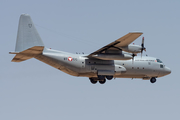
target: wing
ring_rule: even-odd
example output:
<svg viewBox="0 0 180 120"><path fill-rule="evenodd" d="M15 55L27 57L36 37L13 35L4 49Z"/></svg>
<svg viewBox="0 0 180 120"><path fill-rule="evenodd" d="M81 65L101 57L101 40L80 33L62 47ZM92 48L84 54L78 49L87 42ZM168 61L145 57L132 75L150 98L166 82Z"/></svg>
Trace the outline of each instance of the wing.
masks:
<svg viewBox="0 0 180 120"><path fill-rule="evenodd" d="M141 32L133 32L129 33L113 42L109 44L94 52L87 56L91 57L90 56L102 53L107 50L121 50L121 47L123 47L127 46L140 36L144 33Z"/></svg>

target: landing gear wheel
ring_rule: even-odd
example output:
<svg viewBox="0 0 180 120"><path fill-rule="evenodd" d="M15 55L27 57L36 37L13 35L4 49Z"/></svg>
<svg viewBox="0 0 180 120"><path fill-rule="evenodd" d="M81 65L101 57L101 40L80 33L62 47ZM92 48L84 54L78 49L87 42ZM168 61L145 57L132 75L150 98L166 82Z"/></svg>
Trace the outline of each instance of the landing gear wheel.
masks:
<svg viewBox="0 0 180 120"><path fill-rule="evenodd" d="M151 83L155 83L156 82L156 78L154 77L153 76L150 80Z"/></svg>
<svg viewBox="0 0 180 120"><path fill-rule="evenodd" d="M98 79L100 80L104 80L105 78L105 76L103 75L98 75Z"/></svg>
<svg viewBox="0 0 180 120"><path fill-rule="evenodd" d="M112 80L113 76L107 76L105 77L109 80Z"/></svg>
<svg viewBox="0 0 180 120"><path fill-rule="evenodd" d="M98 81L92 78L89 78L91 83L94 84L98 83L96 82Z"/></svg>
<svg viewBox="0 0 180 120"><path fill-rule="evenodd" d="M106 79L102 80L99 80L100 85L101 84L104 84L106 81Z"/></svg>

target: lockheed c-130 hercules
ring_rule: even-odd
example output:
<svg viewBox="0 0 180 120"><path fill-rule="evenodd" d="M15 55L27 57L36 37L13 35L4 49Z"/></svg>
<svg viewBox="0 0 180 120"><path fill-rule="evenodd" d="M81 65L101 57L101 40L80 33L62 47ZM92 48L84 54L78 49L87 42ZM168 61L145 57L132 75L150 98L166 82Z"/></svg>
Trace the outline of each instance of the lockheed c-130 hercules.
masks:
<svg viewBox="0 0 180 120"><path fill-rule="evenodd" d="M133 41L143 34L142 32L131 32L109 44L92 53L87 55L83 54L75 54L49 49L45 47L35 27L31 18L28 14L21 14L19 22L18 31L16 43L15 52L10 52L10 54L16 54L12 61L13 62L21 62L31 58L34 58L39 60L66 73L74 76L85 77L89 78L90 82L94 84L98 82L102 84L106 83L106 79L110 80L114 78L141 78L145 80L150 80L151 84L156 82L156 78L164 76L171 73L171 69L164 65L162 61L153 57L146 56L142 56L142 52L146 50L144 46L144 37L142 40L142 45L137 45L131 44ZM138 53L141 53L141 56L137 56Z"/></svg>

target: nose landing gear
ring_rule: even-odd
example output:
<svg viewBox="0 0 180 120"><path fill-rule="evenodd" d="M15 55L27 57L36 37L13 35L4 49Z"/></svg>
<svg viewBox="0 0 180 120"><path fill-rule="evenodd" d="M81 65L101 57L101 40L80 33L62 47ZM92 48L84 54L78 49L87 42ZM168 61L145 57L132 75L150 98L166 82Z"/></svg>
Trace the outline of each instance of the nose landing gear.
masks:
<svg viewBox="0 0 180 120"><path fill-rule="evenodd" d="M154 77L153 76L150 80L151 83L155 83L156 82L156 78Z"/></svg>

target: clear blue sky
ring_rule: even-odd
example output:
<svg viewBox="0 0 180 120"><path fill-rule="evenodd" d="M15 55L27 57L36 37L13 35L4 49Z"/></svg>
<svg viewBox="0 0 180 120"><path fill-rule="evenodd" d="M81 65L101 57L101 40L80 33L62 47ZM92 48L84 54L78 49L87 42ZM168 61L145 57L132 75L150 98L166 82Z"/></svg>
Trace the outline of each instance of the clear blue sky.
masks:
<svg viewBox="0 0 180 120"><path fill-rule="evenodd" d="M179 49L180 44L179 40L180 28L180 0L153 0L149 1L141 0L128 0L124 1L118 0L93 0L89 1L81 0L53 0L49 1L39 0L2 0L0 6L0 36L1 40L0 49L0 114L0 120L93 120L118 120L123 119L128 120L176 120L180 119L180 93L179 62L180 58ZM74 77L64 73L35 59L31 59L20 63L12 63L11 60L14 56L7 53L14 50L16 39L19 17L22 13L26 13L30 14L34 22L45 45L49 48L75 53L78 52L90 53L132 31L142 31L145 38L145 46L148 50L144 54L160 58L172 71L170 75L157 79L156 83L152 85L149 81L138 79L128 79L120 78L107 82L103 85L97 84L93 86L87 78ZM141 41L141 37L134 42L140 45Z"/></svg>

